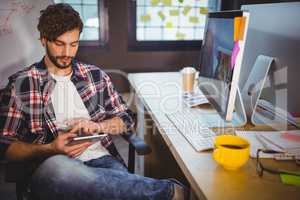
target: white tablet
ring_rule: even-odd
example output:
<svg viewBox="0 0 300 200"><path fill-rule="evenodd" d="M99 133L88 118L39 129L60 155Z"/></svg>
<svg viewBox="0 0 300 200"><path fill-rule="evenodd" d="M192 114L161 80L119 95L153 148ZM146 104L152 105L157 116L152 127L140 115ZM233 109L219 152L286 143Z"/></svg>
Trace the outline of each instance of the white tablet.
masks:
<svg viewBox="0 0 300 200"><path fill-rule="evenodd" d="M78 141L89 140L100 139L107 136L107 134L98 134L96 135L91 135L81 136L75 137L71 140L74 141Z"/></svg>

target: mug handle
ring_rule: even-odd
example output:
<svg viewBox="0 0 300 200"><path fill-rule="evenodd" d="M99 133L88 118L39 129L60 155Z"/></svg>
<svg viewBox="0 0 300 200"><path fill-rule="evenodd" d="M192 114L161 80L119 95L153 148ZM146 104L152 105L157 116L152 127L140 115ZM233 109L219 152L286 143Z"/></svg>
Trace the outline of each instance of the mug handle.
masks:
<svg viewBox="0 0 300 200"><path fill-rule="evenodd" d="M220 150L217 148L216 147L213 151L213 157L215 161L219 160L220 155L218 154L220 154Z"/></svg>

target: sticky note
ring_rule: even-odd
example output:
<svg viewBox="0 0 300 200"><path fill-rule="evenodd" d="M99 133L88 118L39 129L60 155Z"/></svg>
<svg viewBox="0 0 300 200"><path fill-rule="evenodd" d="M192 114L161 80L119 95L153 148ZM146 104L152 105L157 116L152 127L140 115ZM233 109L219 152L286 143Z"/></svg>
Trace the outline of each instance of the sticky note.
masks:
<svg viewBox="0 0 300 200"><path fill-rule="evenodd" d="M167 21L165 27L168 28L173 28L173 23L169 21L168 23Z"/></svg>
<svg viewBox="0 0 300 200"><path fill-rule="evenodd" d="M294 175L282 174L280 174L280 176L282 183L290 185L300 186L300 173L298 176Z"/></svg>
<svg viewBox="0 0 300 200"><path fill-rule="evenodd" d="M169 11L170 16L179 16L179 10L178 9L174 9Z"/></svg>
<svg viewBox="0 0 300 200"><path fill-rule="evenodd" d="M192 16L190 17L189 18L189 22L191 23L195 23L195 24L199 22L199 20L197 16Z"/></svg>
<svg viewBox="0 0 300 200"><path fill-rule="evenodd" d="M179 40L184 40L185 36L185 34L183 33L177 32L176 35L176 39Z"/></svg>
<svg viewBox="0 0 300 200"><path fill-rule="evenodd" d="M207 7L200 7L199 10L200 14L206 15L206 13L207 15L209 11Z"/></svg>
<svg viewBox="0 0 300 200"><path fill-rule="evenodd" d="M191 8L190 6L185 6L183 10L183 13L185 16L190 12Z"/></svg>
<svg viewBox="0 0 300 200"><path fill-rule="evenodd" d="M166 6L171 6L172 4L172 0L162 0L163 5Z"/></svg>
<svg viewBox="0 0 300 200"><path fill-rule="evenodd" d="M246 18L244 17L235 17L234 20L234 41L243 40L244 35Z"/></svg>
<svg viewBox="0 0 300 200"><path fill-rule="evenodd" d="M234 68L238 54L239 54L240 49L238 41L237 40L234 44L234 46L231 57L231 69L235 69Z"/></svg>
<svg viewBox="0 0 300 200"><path fill-rule="evenodd" d="M242 17L241 20L239 34L239 40L243 40L244 38L243 39L245 30L246 17Z"/></svg>
<svg viewBox="0 0 300 200"><path fill-rule="evenodd" d="M160 0L151 0L150 4L152 5L150 6L157 6L160 2Z"/></svg>
<svg viewBox="0 0 300 200"><path fill-rule="evenodd" d="M163 22L166 18L166 17L162 11L160 11L159 10L158 15Z"/></svg>
<svg viewBox="0 0 300 200"><path fill-rule="evenodd" d="M151 16L148 14L144 14L146 15L142 15L140 16L140 20L145 23L151 21Z"/></svg>

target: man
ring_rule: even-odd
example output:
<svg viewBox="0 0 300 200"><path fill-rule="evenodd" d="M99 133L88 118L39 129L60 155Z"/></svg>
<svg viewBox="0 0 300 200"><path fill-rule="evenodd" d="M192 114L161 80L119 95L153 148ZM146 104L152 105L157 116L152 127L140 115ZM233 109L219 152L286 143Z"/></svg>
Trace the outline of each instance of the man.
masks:
<svg viewBox="0 0 300 200"><path fill-rule="evenodd" d="M184 199L184 190L181 184L173 180L157 180L128 173L122 162L121 157L115 149L110 135L118 135L134 127L134 121L130 111L114 88L107 74L97 67L79 62L74 59L78 48L79 38L83 25L78 13L67 4L54 4L41 11L38 27L41 39L41 43L45 48L45 57L40 61L9 77L9 83L0 96L2 104L0 112L0 134L1 148L5 157L9 160L20 161L29 161L35 164L30 169L29 187L34 199L123 199ZM84 134L105 133L109 135L97 142L87 141L73 144L69 141L79 133ZM66 124L72 126L71 130L62 132L59 128L60 124Z"/></svg>

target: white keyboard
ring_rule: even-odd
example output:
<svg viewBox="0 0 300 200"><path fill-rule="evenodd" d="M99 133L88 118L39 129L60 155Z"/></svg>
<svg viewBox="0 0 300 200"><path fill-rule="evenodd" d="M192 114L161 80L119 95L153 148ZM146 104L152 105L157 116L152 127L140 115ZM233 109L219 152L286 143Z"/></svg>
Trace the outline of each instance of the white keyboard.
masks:
<svg viewBox="0 0 300 200"><path fill-rule="evenodd" d="M171 114L166 114L167 117L173 124L177 129L187 140L193 147L196 151L202 151L212 149L214 146L214 137L217 135L204 124L206 123L201 122L200 118L199 117L199 113L196 113L189 109L185 109Z"/></svg>

